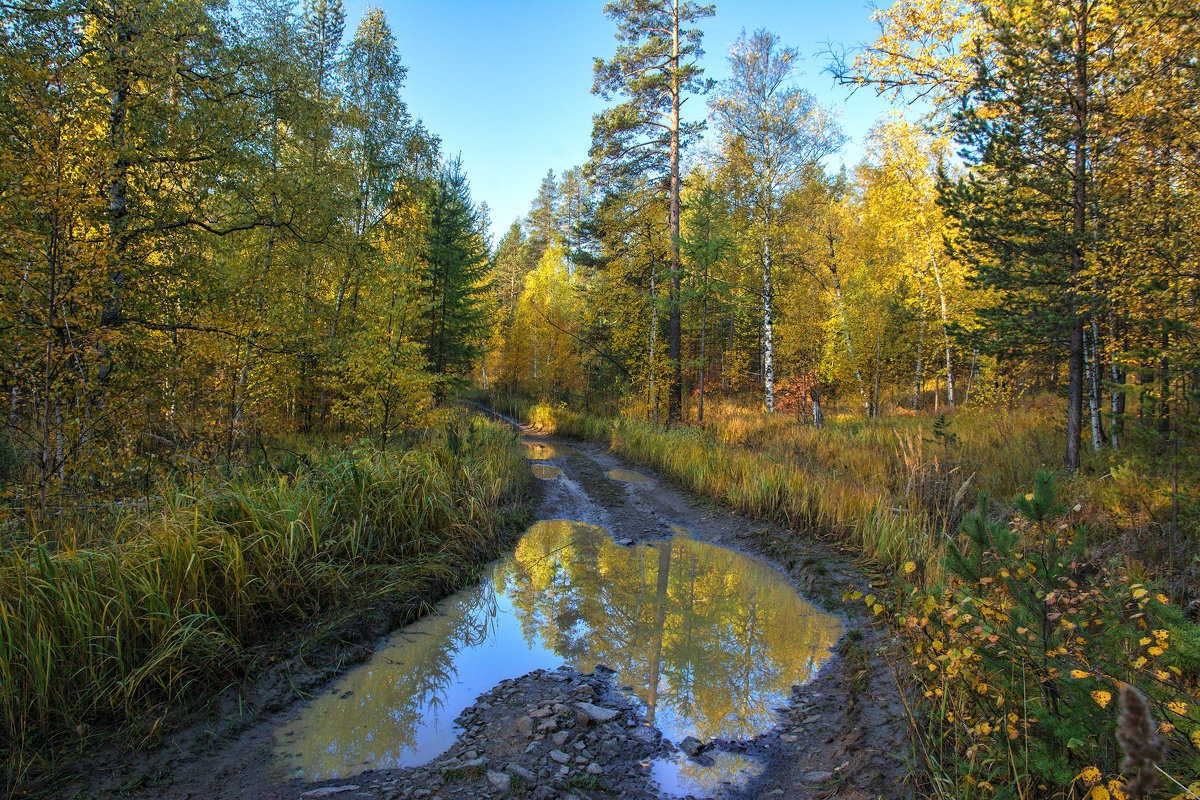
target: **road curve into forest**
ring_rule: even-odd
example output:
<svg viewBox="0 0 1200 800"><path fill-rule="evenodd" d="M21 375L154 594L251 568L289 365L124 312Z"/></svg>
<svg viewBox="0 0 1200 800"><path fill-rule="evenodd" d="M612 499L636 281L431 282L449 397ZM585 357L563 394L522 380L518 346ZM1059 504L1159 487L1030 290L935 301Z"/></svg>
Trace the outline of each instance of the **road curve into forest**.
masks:
<svg viewBox="0 0 1200 800"><path fill-rule="evenodd" d="M892 668L868 619L847 617L839 599L847 588L865 588L849 557L815 542L770 546L785 534L680 491L648 469L628 465L599 444L568 442L525 429L521 433L541 494L536 519L578 523L539 522L496 567L487 591L460 593L394 641L378 649L373 660L336 679L328 664L311 699L268 703L251 723L209 724L204 732L173 740L142 767L145 798L395 798L559 797L910 798L907 727ZM493 616L510 609L519 658L482 639L453 645L483 663L472 685L467 655L459 666L451 647L431 648L450 664L448 681L466 700L443 700L439 711L459 724L442 726L445 744L434 743L435 759L411 768L361 744L346 745L352 737L372 741L429 709L402 709L415 690L374 665L429 657L426 644L482 608ZM131 796L98 780L86 789L89 796ZM360 722L356 715L373 713L387 723ZM493 638L503 636L504 621L491 624ZM415 640L427 655L411 655Z"/></svg>

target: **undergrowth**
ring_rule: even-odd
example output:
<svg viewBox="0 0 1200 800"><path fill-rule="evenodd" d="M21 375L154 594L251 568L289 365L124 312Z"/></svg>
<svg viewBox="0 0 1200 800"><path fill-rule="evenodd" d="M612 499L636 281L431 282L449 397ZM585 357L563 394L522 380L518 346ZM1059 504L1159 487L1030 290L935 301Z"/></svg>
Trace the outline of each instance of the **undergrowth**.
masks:
<svg viewBox="0 0 1200 800"><path fill-rule="evenodd" d="M946 541L944 585L927 587L915 564L906 565L907 579L894 582L890 598L850 593L890 620L906 641L914 679L922 687L929 718L921 739L921 753L933 778L932 795L949 798L1003 798L1056 797L1101 800L1131 796L1121 773L1122 751L1113 735L1118 725L1117 697L1125 685L1137 686L1148 700L1159 734L1167 739L1166 756L1154 768L1171 796L1188 797L1187 776L1200 776L1200 630L1163 594L1131 574L1120 558L1097 560L1091 555L1079 504L1069 509L1058 501L1052 475L1039 473L1033 493L1015 498L1017 516L1010 522L992 520L986 493L962 525L961 535Z"/></svg>
<svg viewBox="0 0 1200 800"><path fill-rule="evenodd" d="M0 714L10 789L44 765L43 758L98 725L127 727L134 719L159 718L173 705L244 675L254 656L253 647L284 626L293 626L385 596L402 601L433 600L460 581L465 566L481 563L495 553L503 515L518 505L530 479L516 439L505 426L464 418L425 433L412 448L402 452L328 450L305 459L290 473L256 471L202 481L192 491L164 490L161 510L107 517L106 536L93 525L81 538L75 516L42 529L9 531L0 559Z"/></svg>

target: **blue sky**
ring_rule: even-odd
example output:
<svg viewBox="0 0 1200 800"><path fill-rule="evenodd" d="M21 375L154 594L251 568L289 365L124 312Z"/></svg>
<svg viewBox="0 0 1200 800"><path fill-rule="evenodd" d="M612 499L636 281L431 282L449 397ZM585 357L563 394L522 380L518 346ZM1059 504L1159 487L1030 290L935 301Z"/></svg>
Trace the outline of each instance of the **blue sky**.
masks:
<svg viewBox="0 0 1200 800"><path fill-rule="evenodd" d="M557 174L586 160L593 114L605 104L590 93L593 57L609 58L616 46L613 23L602 14L603 0L541 0L511 3L479 0L345 0L349 37L366 5L381 4L391 25L403 63L408 67L405 96L411 112L442 138L445 153L461 153L476 202L487 201L493 215L493 229L498 235L525 212L548 168ZM799 83L840 114L843 127L850 140L841 157L848 164L858 162L862 139L873 122L889 110L889 105L867 90L851 95L824 72L826 57L819 54L826 42L850 46L876 38L869 5L859 2L796 0L728 0L717 3L715 16L703 21L706 75L718 79L725 77L728 46L743 29L769 28L805 56ZM692 117L704 116L703 99L693 98L684 110Z"/></svg>

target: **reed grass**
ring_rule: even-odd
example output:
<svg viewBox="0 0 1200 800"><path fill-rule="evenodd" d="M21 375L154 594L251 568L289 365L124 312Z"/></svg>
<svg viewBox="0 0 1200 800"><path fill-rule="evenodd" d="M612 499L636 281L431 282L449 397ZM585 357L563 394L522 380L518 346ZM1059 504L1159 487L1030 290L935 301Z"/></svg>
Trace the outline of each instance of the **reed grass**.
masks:
<svg viewBox="0 0 1200 800"><path fill-rule="evenodd" d="M254 647L284 626L295 626L385 594L403 600L433 599L452 588L467 566L480 564L498 550L499 515L522 497L530 478L515 437L502 425L460 419L444 431L427 433L419 445L405 452L327 452L290 475L258 472L200 483L193 491L166 493L161 511L125 516L101 541L90 531L86 547L65 525L29 532L23 541L13 535L0 553L0 717L8 750L10 788L31 765L32 750L82 731L84 723L123 723L245 674Z"/></svg>

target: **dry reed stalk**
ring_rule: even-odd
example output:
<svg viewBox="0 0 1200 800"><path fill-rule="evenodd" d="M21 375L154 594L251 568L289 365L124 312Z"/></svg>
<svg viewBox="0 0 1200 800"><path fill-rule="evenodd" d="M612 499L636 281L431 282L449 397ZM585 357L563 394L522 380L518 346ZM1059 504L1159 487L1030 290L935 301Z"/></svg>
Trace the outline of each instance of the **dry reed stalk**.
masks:
<svg viewBox="0 0 1200 800"><path fill-rule="evenodd" d="M1124 684L1120 691L1120 703L1122 711L1116 736L1126 756L1121 765L1121 772L1128 777L1136 769L1137 777L1131 777L1124 790L1134 800L1141 800L1147 796L1157 782L1156 765L1162 760L1166 742L1158 733L1146 699L1140 690L1129 684Z"/></svg>

